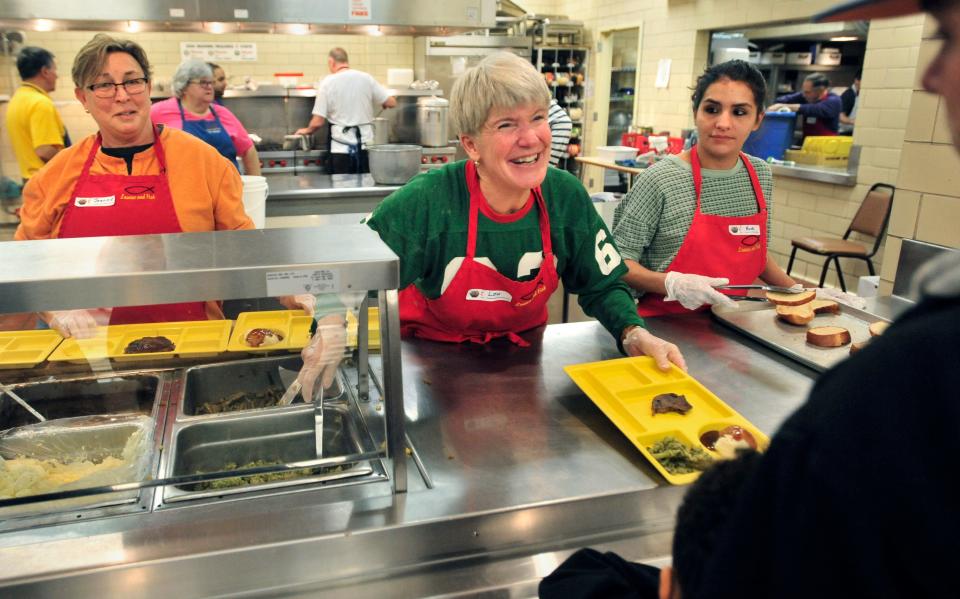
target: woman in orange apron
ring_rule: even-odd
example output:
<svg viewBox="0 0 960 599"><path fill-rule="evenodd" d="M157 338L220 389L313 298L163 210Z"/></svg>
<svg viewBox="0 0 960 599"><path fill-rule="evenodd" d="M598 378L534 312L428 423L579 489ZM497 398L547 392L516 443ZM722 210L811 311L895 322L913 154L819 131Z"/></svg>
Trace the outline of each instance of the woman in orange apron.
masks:
<svg viewBox="0 0 960 599"><path fill-rule="evenodd" d="M773 185L769 167L761 160L744 155L741 150L749 134L760 126L765 88L764 78L755 67L743 61L732 61L711 67L699 78L693 101L699 143L677 156L670 156L643 173L618 208L614 219L614 234L629 270L625 280L642 294L637 311L643 316L679 313L718 303L732 305L732 301L714 287L730 284L752 284L758 277L770 284L789 287L796 283L770 257L767 250L769 213L764 187Z"/></svg>
<svg viewBox="0 0 960 599"><path fill-rule="evenodd" d="M150 66L143 49L135 43L99 34L79 51L72 69L76 97L97 123L99 131L61 152L33 177L24 190L20 224L15 235L17 240L171 233L254 228L242 205L242 185L236 168L205 143L182 131L155 128L150 122ZM191 302L185 303L113 308L109 323L154 322L196 320L223 316L215 302ZM65 336L82 336L99 323L92 312L83 309L44 313L40 316Z"/></svg>

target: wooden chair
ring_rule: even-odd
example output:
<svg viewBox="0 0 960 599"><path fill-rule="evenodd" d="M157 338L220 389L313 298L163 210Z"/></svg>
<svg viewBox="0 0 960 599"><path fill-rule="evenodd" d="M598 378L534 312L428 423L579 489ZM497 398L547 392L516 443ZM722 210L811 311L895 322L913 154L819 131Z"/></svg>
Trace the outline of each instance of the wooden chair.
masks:
<svg viewBox="0 0 960 599"><path fill-rule="evenodd" d="M821 274L818 286L822 288L831 262L835 264L841 288L846 291L845 283L839 261L839 257L860 259L866 261L870 275L875 275L875 269L871 259L877 252L887 228L891 211L895 187L878 182L871 187L845 233L841 239L833 238L803 237L790 240L793 247L786 272L790 273L798 249L826 257ZM853 231L876 238L870 251L863 244L847 240Z"/></svg>

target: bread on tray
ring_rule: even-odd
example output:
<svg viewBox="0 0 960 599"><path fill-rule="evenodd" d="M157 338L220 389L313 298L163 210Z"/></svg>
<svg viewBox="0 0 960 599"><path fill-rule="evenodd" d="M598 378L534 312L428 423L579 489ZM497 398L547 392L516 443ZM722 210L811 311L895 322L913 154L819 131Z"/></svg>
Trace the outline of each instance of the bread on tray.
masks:
<svg viewBox="0 0 960 599"><path fill-rule="evenodd" d="M807 342L813 345L821 347L840 347L851 342L851 336L848 330L842 327L834 326L811 327L807 332L806 337Z"/></svg>
<svg viewBox="0 0 960 599"><path fill-rule="evenodd" d="M840 307L837 302L830 300L824 300L816 299L804 305L809 305L816 314L822 314L827 313L836 314L840 314Z"/></svg>
<svg viewBox="0 0 960 599"><path fill-rule="evenodd" d="M778 319L789 324L799 326L805 326L813 320L815 313L809 303L797 306L781 305L777 305L775 309L776 313Z"/></svg>
<svg viewBox="0 0 960 599"><path fill-rule="evenodd" d="M868 328L871 336L879 336L889 327L890 323L885 321L877 321L870 324Z"/></svg>
<svg viewBox="0 0 960 599"><path fill-rule="evenodd" d="M795 306L805 304L814 300L816 296L816 290L806 290L799 293L786 293L767 291L765 294L766 299L773 304L787 306Z"/></svg>

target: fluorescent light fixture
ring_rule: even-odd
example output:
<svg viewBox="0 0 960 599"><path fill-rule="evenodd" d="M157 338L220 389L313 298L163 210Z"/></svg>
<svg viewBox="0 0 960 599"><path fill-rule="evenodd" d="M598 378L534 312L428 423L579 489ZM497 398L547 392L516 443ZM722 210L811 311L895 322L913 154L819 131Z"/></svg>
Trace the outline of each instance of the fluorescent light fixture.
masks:
<svg viewBox="0 0 960 599"><path fill-rule="evenodd" d="M226 25L221 22L208 22L206 28L210 33L217 34L221 34L226 32Z"/></svg>
<svg viewBox="0 0 960 599"><path fill-rule="evenodd" d="M845 42L858 41L860 37L856 36L840 36L836 37L831 37L829 41L836 42Z"/></svg>
<svg viewBox="0 0 960 599"><path fill-rule="evenodd" d="M40 32L46 32L54 30L54 21L47 19L36 19L34 22L34 30Z"/></svg>
<svg viewBox="0 0 960 599"><path fill-rule="evenodd" d="M136 33L140 31L142 27L140 22L133 20L127 21L125 29L128 33Z"/></svg>
<svg viewBox="0 0 960 599"><path fill-rule="evenodd" d="M368 35L377 36L382 36L383 34L382 30L381 30L380 26L367 26L366 30Z"/></svg>
<svg viewBox="0 0 960 599"><path fill-rule="evenodd" d="M295 35L306 35L310 33L310 25L306 24L298 23L293 24L287 24L287 33Z"/></svg>

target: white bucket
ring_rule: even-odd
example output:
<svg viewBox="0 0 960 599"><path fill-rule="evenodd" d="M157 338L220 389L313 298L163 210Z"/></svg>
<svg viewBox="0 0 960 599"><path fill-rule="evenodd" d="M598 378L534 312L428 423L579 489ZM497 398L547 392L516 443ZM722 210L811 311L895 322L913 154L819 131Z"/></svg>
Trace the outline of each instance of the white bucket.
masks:
<svg viewBox="0 0 960 599"><path fill-rule="evenodd" d="M265 206L267 197L269 192L265 176L260 176L242 175L241 177L243 184L243 196L242 198L245 211L251 218L257 228L265 228Z"/></svg>

